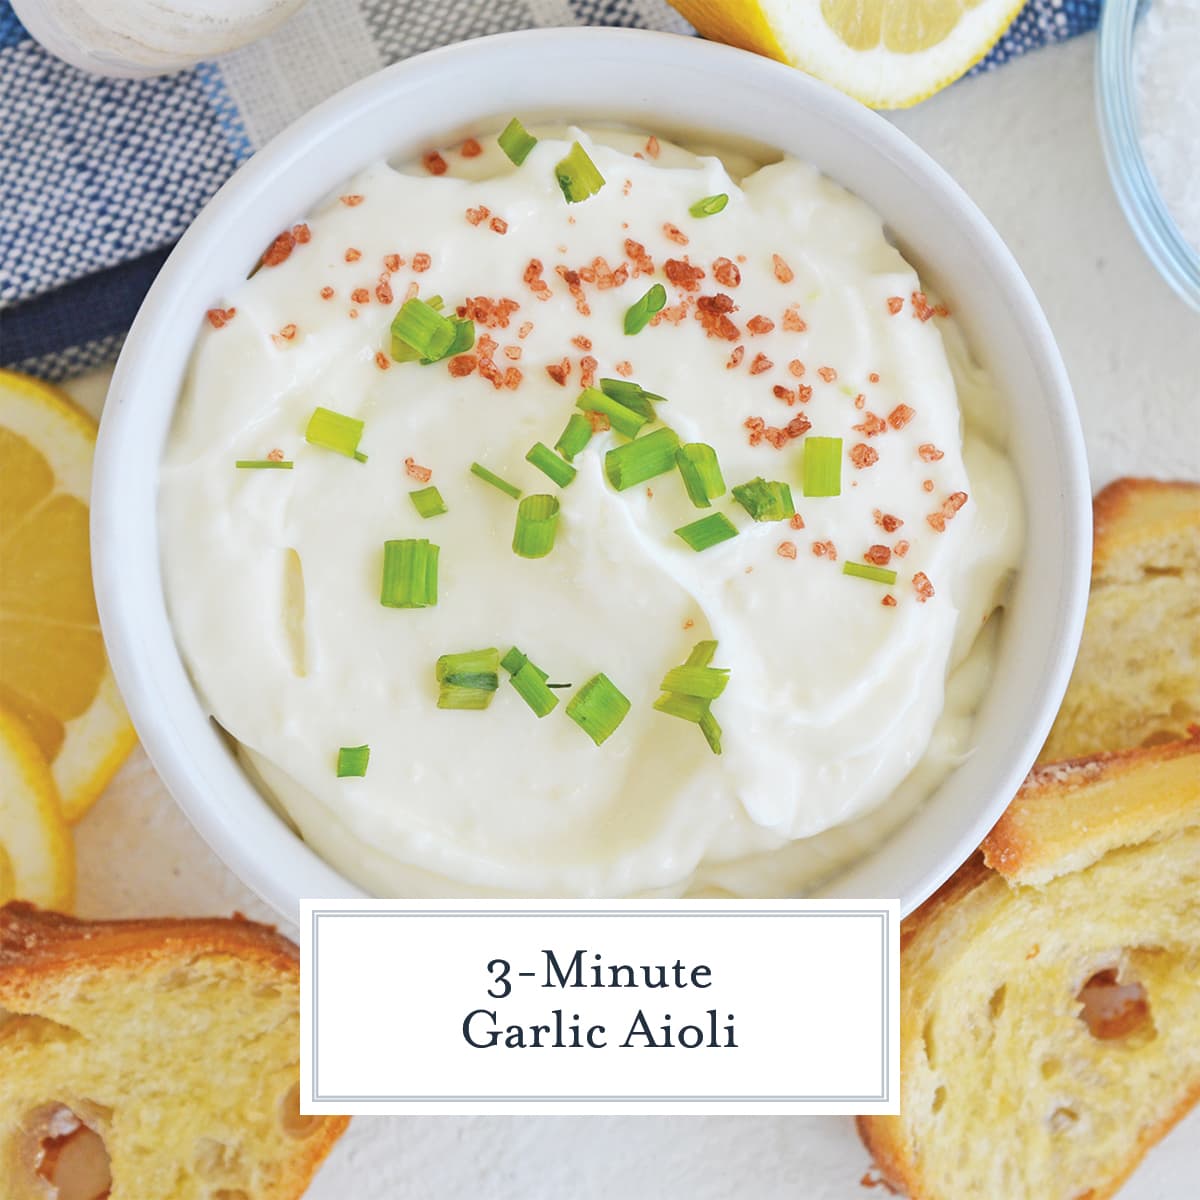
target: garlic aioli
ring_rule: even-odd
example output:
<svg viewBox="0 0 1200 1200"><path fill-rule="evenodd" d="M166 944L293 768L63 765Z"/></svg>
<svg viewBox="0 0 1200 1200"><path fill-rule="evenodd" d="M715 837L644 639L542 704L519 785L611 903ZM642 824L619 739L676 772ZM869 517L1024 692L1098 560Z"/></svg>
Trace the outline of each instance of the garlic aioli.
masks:
<svg viewBox="0 0 1200 1200"><path fill-rule="evenodd" d="M999 408L990 380L973 363L952 318L936 309L868 206L806 164L786 158L735 180L721 161L653 140L575 130L542 139L518 168L488 139L403 168L374 164L282 240L202 331L161 470L163 576L176 636L200 696L303 837L338 870L378 895L786 894L808 888L883 837L969 752L972 716L992 670L997 616L1022 547L1022 503L1012 467L970 414ZM554 446L587 379L625 376L665 398L656 415L685 441L713 445L728 487L759 477L790 483L798 519L756 523L728 495L694 508L676 471L618 493L604 476L604 452L626 440L602 431L575 457L576 478L561 490L524 459L535 441ZM632 702L623 724L599 748L563 713L568 699L539 721L500 672L500 687L486 712L439 711L433 665L440 654L516 645L555 680L575 687L603 671ZM388 357L390 321L413 287L478 316L471 360L397 364ZM731 679L711 708L723 729L723 754L713 755L695 725L653 710L664 674L710 637ZM383 543L425 537L441 547L437 606L401 611L379 604ZM475 461L526 491L554 494L563 508L553 553L530 561L511 551L517 503L468 472ZM800 480L806 437L843 438L840 496L805 498ZM305 442L305 426L317 405L363 420L362 463ZM554 171L577 138L607 181L589 200L567 205ZM698 554L672 531L717 510L730 515L739 535ZM665 310L635 337L622 332L625 311L657 282L668 292ZM449 511L424 521L409 500L426 467ZM370 745L365 778L336 777L338 747ZM891 585L842 573L847 560L897 572ZM294 470L236 470L278 449ZM696 219L688 207L720 193L730 197L723 212Z"/></svg>

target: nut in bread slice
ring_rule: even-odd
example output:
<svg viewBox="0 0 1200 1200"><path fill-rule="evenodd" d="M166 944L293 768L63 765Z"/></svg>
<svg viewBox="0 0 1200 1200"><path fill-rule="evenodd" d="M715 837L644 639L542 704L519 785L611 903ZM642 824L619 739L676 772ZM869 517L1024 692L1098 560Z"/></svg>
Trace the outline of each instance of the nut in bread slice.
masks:
<svg viewBox="0 0 1200 1200"><path fill-rule="evenodd" d="M1112 1196L1146 1151L1200 1096L1200 739L1037 769L975 857L905 923L902 935L901 1116L861 1118L859 1129L888 1180L917 1200L1100 1200Z"/></svg>
<svg viewBox="0 0 1200 1200"><path fill-rule="evenodd" d="M112 1200L296 1200L348 1122L339 1118L301 1118L298 1107L299 984L296 946L267 927L240 920L174 920L86 923L14 902L0 911L0 1196L13 1200L52 1200L58 1171L78 1170L82 1144L107 1155ZM102 1184L82 1195L105 1196Z"/></svg>
<svg viewBox="0 0 1200 1200"><path fill-rule="evenodd" d="M1200 724L1200 484L1124 478L1103 489L1094 501L1095 535L1092 587L1078 660L1062 707L1040 757L1045 762L1183 739L1192 724Z"/></svg>

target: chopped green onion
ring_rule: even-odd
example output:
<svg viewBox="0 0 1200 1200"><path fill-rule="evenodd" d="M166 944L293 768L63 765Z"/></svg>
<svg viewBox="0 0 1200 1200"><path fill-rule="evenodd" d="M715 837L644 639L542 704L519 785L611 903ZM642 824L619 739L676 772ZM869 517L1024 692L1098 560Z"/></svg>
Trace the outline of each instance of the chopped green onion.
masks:
<svg viewBox="0 0 1200 1200"><path fill-rule="evenodd" d="M438 707L442 709L479 711L488 707L498 686L499 652L495 647L443 655L438 658L435 668L435 676L439 685Z"/></svg>
<svg viewBox="0 0 1200 1200"><path fill-rule="evenodd" d="M529 134L519 119L513 117L498 138L498 145L516 166L521 166L539 140Z"/></svg>
<svg viewBox="0 0 1200 1200"><path fill-rule="evenodd" d="M234 465L238 469L278 469L291 470L294 466L293 461L289 460L237 460Z"/></svg>
<svg viewBox="0 0 1200 1200"><path fill-rule="evenodd" d="M443 357L452 357L466 352L474 346L475 340L475 327L473 321L466 319L452 318L455 328L455 334L454 339Z"/></svg>
<svg viewBox="0 0 1200 1200"><path fill-rule="evenodd" d="M542 442L537 442L526 455L526 460L541 471L560 487L565 487L576 477L576 469L557 455Z"/></svg>
<svg viewBox="0 0 1200 1200"><path fill-rule="evenodd" d="M558 698L547 685L538 668L528 661L510 678L510 683L539 719L544 717L556 708L559 702Z"/></svg>
<svg viewBox="0 0 1200 1200"><path fill-rule="evenodd" d="M568 703L565 712L592 740L598 747L614 733L630 710L631 704L606 675L600 673L588 680Z"/></svg>
<svg viewBox="0 0 1200 1200"><path fill-rule="evenodd" d="M307 425L305 435L306 441L313 445L329 449L363 463L368 457L357 450L364 426L362 421L322 407L317 407Z"/></svg>
<svg viewBox="0 0 1200 1200"><path fill-rule="evenodd" d="M655 419L654 403L666 402L666 397L648 392L637 383L622 379L602 378L599 382L601 391L607 396L651 421Z"/></svg>
<svg viewBox="0 0 1200 1200"><path fill-rule="evenodd" d="M730 673L728 669L720 669L707 666L694 666L684 665L670 670L664 678L661 685L663 690L685 696L711 700L720 696L726 687Z"/></svg>
<svg viewBox="0 0 1200 1200"><path fill-rule="evenodd" d="M623 491L672 470L675 465L675 453L679 444L677 435L670 428L661 428L643 437L608 451L605 456L605 474L616 491Z"/></svg>
<svg viewBox="0 0 1200 1200"><path fill-rule="evenodd" d="M521 490L487 469L477 462L473 462L470 468L471 473L514 499L519 499L523 495Z"/></svg>
<svg viewBox="0 0 1200 1200"><path fill-rule="evenodd" d="M597 193L605 185L605 180L580 143L576 140L568 153L555 167L555 177L568 203L578 203Z"/></svg>
<svg viewBox="0 0 1200 1200"><path fill-rule="evenodd" d="M394 608L421 608L436 605L437 595L439 547L425 539L387 540L384 545L384 559L381 592L381 605Z"/></svg>
<svg viewBox="0 0 1200 1200"><path fill-rule="evenodd" d="M591 422L583 412L575 412L571 416L563 432L554 446L567 461L573 461L575 456L585 448L593 435L593 428Z"/></svg>
<svg viewBox="0 0 1200 1200"><path fill-rule="evenodd" d="M403 304L392 321L393 357L403 362L407 357L402 350L399 356L395 352L397 342L413 351L425 361L436 361L454 352L455 343L463 337L462 323L443 316L429 302L413 297ZM474 337L472 322L464 322L470 326L471 345Z"/></svg>
<svg viewBox="0 0 1200 1200"><path fill-rule="evenodd" d="M712 499L725 494L726 488L715 450L706 443L688 443L678 447L676 454L676 463L689 497L696 507L710 507Z"/></svg>
<svg viewBox="0 0 1200 1200"><path fill-rule="evenodd" d="M714 513L673 531L696 552L700 552L736 536L738 531L728 517L722 513Z"/></svg>
<svg viewBox="0 0 1200 1200"><path fill-rule="evenodd" d="M435 485L409 492L410 499L420 516L426 519L446 513L448 510L440 491Z"/></svg>
<svg viewBox="0 0 1200 1200"><path fill-rule="evenodd" d="M702 218L717 214L724 210L728 202L728 194L722 193L703 198L690 206L689 211L693 217Z"/></svg>
<svg viewBox="0 0 1200 1200"><path fill-rule="evenodd" d="M732 487L732 495L755 521L775 521L787 519L794 515L795 510L790 487L786 482L766 481L760 476L745 484Z"/></svg>
<svg viewBox="0 0 1200 1200"><path fill-rule="evenodd" d="M842 438L809 436L805 439L803 452L802 479L803 494L807 497L824 497L841 495L841 468Z"/></svg>
<svg viewBox="0 0 1200 1200"><path fill-rule="evenodd" d="M607 417L613 429L626 437L633 438L646 423L648 418L602 392L598 389L589 387L584 389L577 400L576 407L586 412L590 411L600 413Z"/></svg>
<svg viewBox="0 0 1200 1200"><path fill-rule="evenodd" d="M542 494L534 494L521 499L518 509L512 546L514 553L522 557L533 559L543 557L549 554L554 544L560 508L558 500L553 496Z"/></svg>
<svg viewBox="0 0 1200 1200"><path fill-rule="evenodd" d="M897 571L872 565L846 561L843 567L843 574L870 580L888 585L895 584L897 577Z"/></svg>
<svg viewBox="0 0 1200 1200"><path fill-rule="evenodd" d="M705 714L709 711L710 701L701 697L672 693L666 693L658 698L653 705L654 710L698 724Z"/></svg>
<svg viewBox="0 0 1200 1200"><path fill-rule="evenodd" d="M685 662L686 667L706 667L710 665L717 649L719 643L715 640L704 640L696 644Z"/></svg>
<svg viewBox="0 0 1200 1200"><path fill-rule="evenodd" d="M356 747L341 747L338 751L336 773L338 778L357 777L362 777L366 776L370 753L368 744Z"/></svg>
<svg viewBox="0 0 1200 1200"><path fill-rule="evenodd" d="M722 751L721 737L722 733L721 727L709 709L699 722L699 728L713 754L720 755Z"/></svg>
<svg viewBox="0 0 1200 1200"><path fill-rule="evenodd" d="M624 330L627 335L635 335L643 330L649 322L652 316L658 312L666 305L666 289L660 284L655 284L627 310L624 319Z"/></svg>
<svg viewBox="0 0 1200 1200"><path fill-rule="evenodd" d="M500 666L511 674L515 674L530 662L527 656L514 645L504 656L500 661ZM533 666L535 670L544 682L548 679L548 674ZM566 685L553 685L557 687Z"/></svg>

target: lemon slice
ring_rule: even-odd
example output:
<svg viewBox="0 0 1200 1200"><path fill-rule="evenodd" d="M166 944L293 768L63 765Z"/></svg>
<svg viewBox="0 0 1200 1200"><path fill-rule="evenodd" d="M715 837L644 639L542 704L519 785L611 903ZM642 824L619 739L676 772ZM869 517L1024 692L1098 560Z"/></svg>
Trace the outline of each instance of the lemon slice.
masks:
<svg viewBox="0 0 1200 1200"><path fill-rule="evenodd" d="M670 0L673 5L706 37L756 52L799 67L874 108L902 108L914 104L956 80L988 52L1020 10L1025 0Z"/></svg>
<svg viewBox="0 0 1200 1200"><path fill-rule="evenodd" d="M88 529L88 505L96 425L56 389L32 379L0 369L0 703L22 720L51 768L67 819L74 822L90 806L136 740L107 663L92 591Z"/></svg>
<svg viewBox="0 0 1200 1200"><path fill-rule="evenodd" d="M67 909L72 904L74 887L74 856L71 832L63 817L53 779L40 750L21 720L0 708L0 899L19 898L46 908ZM6 876L10 895L5 897Z"/></svg>

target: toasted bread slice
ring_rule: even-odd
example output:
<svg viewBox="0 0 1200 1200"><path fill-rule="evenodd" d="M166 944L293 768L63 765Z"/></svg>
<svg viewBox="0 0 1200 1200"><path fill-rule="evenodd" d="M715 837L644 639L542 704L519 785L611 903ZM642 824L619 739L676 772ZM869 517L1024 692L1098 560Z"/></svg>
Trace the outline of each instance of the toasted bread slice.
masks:
<svg viewBox="0 0 1200 1200"><path fill-rule="evenodd" d="M888 1181L916 1200L1098 1200L1112 1196L1144 1154L1200 1097L1200 739L1179 745L1139 749L1036 770L977 855L903 925L901 981L901 1116L860 1118L859 1130Z"/></svg>
<svg viewBox="0 0 1200 1200"><path fill-rule="evenodd" d="M79 1133L96 1149L111 1179L109 1193L102 1182L79 1194L122 1200L294 1200L302 1194L317 1167L348 1123L343 1119L301 1117L298 1110L299 984L297 947L267 927L240 920L79 921L14 902L0 911L0 1196L16 1200L57 1197L55 1170L77 1170Z"/></svg>
<svg viewBox="0 0 1200 1200"><path fill-rule="evenodd" d="M1062 707L1039 760L1046 762L1186 738L1190 725L1200 723L1200 484L1125 478L1108 485L1094 499L1095 541L1091 592L1079 657Z"/></svg>

